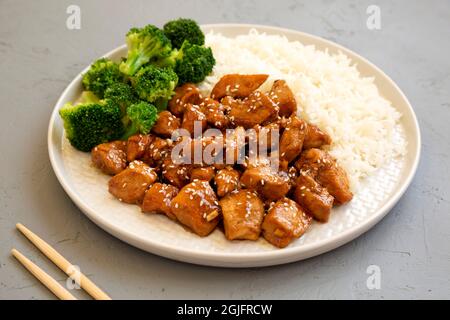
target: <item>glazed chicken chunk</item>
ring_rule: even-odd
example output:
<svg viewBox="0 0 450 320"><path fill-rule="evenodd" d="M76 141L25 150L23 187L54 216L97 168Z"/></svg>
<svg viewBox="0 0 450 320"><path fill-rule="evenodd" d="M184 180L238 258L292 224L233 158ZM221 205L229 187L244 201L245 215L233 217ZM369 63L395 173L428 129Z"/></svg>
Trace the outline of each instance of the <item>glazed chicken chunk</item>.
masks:
<svg viewBox="0 0 450 320"><path fill-rule="evenodd" d="M174 163L170 155L168 155L163 159L161 167L162 167L162 174L163 178L171 184L177 187L177 188L181 188L187 184L190 180L190 167L189 165Z"/></svg>
<svg viewBox="0 0 450 320"><path fill-rule="evenodd" d="M248 97L243 100L235 100L228 96L221 100L228 112L227 116L235 126L241 126L247 129L259 124L263 124L272 120L278 116L278 107L266 94L259 91L256 91L251 93Z"/></svg>
<svg viewBox="0 0 450 320"><path fill-rule="evenodd" d="M269 96L279 108L279 115L283 117L288 117L295 113L297 109L297 104L293 93L284 80L275 80L269 94Z"/></svg>
<svg viewBox="0 0 450 320"><path fill-rule="evenodd" d="M306 172L312 175L317 181L320 184L327 189L329 193L333 196L338 204L343 204L348 202L352 199L353 195L350 189L349 181L346 172L337 164L335 159L327 152L319 149L312 148L303 152L299 160L295 164L298 169L302 172Z"/></svg>
<svg viewBox="0 0 450 320"><path fill-rule="evenodd" d="M197 104L201 103L202 98L199 90L194 84L190 83L186 83L181 86L177 87L174 95L168 103L168 108L172 114L176 116L180 116L184 113L186 104Z"/></svg>
<svg viewBox="0 0 450 320"><path fill-rule="evenodd" d="M263 235L266 240L272 244L280 248L286 247L294 238L298 238L303 235L310 225L312 221L312 217L305 212L296 202L288 198L284 198L279 200L269 209L267 214L265 217L262 225Z"/></svg>
<svg viewBox="0 0 450 320"><path fill-rule="evenodd" d="M262 167L270 166L271 164L271 160L269 157L261 156L255 156L251 157L247 157L245 162L243 165L244 168L247 169Z"/></svg>
<svg viewBox="0 0 450 320"><path fill-rule="evenodd" d="M256 194L249 190L245 190L241 189L230 193L220 200L219 204L222 210L225 233L226 238L229 240L241 239L254 240L258 240L261 230L261 225L264 215L264 204Z"/></svg>
<svg viewBox="0 0 450 320"><path fill-rule="evenodd" d="M316 180L322 185L327 188L328 192L334 197L337 204L344 204L352 200L353 194L350 190L349 180L345 171L335 163L334 164L325 166L319 171Z"/></svg>
<svg viewBox="0 0 450 320"><path fill-rule="evenodd" d="M109 192L123 202L134 204L138 204L142 202L145 192L149 186L157 180L157 175L154 169L153 169L141 161L137 160L131 162L127 168L110 179L109 184Z"/></svg>
<svg viewBox="0 0 450 320"><path fill-rule="evenodd" d="M93 148L91 152L91 156L93 164L103 172L109 175L114 175L119 173L126 168L127 164L127 153L126 155L127 143L124 141L112 141L114 142L104 143L99 145Z"/></svg>
<svg viewBox="0 0 450 320"><path fill-rule="evenodd" d="M303 146L303 142L306 134L307 128L307 123L295 116L290 117L285 129L281 137L279 146L280 160L289 163L295 159L301 153Z"/></svg>
<svg viewBox="0 0 450 320"><path fill-rule="evenodd" d="M300 174L296 181L296 185L293 196L293 199L311 215L317 220L323 222L327 222L329 218L333 204L334 199L332 195L330 195L326 188L324 188L319 184L310 176L306 174Z"/></svg>
<svg viewBox="0 0 450 320"><path fill-rule="evenodd" d="M217 127L215 128L222 129L227 128L229 124L229 120L225 113L225 108L222 104L217 101L210 98L205 98L200 105L201 110L205 114L207 123L212 126Z"/></svg>
<svg viewBox="0 0 450 320"><path fill-rule="evenodd" d="M155 136L149 144L142 158L142 162L143 161L151 166L159 166L165 157L170 155L170 151L172 146L172 140L168 139L165 139Z"/></svg>
<svg viewBox="0 0 450 320"><path fill-rule="evenodd" d="M191 170L190 177L191 181L196 180L211 181L215 176L215 168L212 166L207 166L203 167L196 167Z"/></svg>
<svg viewBox="0 0 450 320"><path fill-rule="evenodd" d="M171 211L171 207L170 205L172 200L177 194L179 190L174 186L157 182L150 186L145 193L142 205L142 211L148 213L160 213L164 214L171 219L174 220L176 219L174 215Z"/></svg>
<svg viewBox="0 0 450 320"><path fill-rule="evenodd" d="M239 181L240 177L240 173L236 170L231 167L226 167L226 168L219 170L217 174L214 178L215 183L217 188L217 196L222 197L231 192L238 189L240 184Z"/></svg>
<svg viewBox="0 0 450 320"><path fill-rule="evenodd" d="M167 111L163 111L158 114L158 118L156 122L153 126L152 128L152 132L163 137L169 138L171 137L173 132L178 129L180 128L181 123L180 119L174 116L173 114L166 110Z"/></svg>
<svg viewBox="0 0 450 320"><path fill-rule="evenodd" d="M304 149L317 148L319 148L324 145L330 145L332 141L331 137L327 134L319 129L316 125L310 124L307 125L306 135L304 139L303 146Z"/></svg>
<svg viewBox="0 0 450 320"><path fill-rule="evenodd" d="M290 189L289 180L288 176L282 172L278 172L274 169L269 166L262 165L257 167L250 167L244 171L240 180L242 186L256 191L264 197L265 199L274 201L279 199L283 197L288 193Z"/></svg>
<svg viewBox="0 0 450 320"><path fill-rule="evenodd" d="M246 75L240 74L229 74L223 76L215 85L211 92L211 98L219 100L225 96L229 96L235 98L244 98L250 95L254 91L260 87L267 79L269 75L263 74Z"/></svg>
<svg viewBox="0 0 450 320"><path fill-rule="evenodd" d="M171 201L171 208L172 212L180 223L186 226L200 236L206 236L214 230L218 223L220 210L216 196L208 181L195 180L182 188L176 197Z"/></svg>
<svg viewBox="0 0 450 320"><path fill-rule="evenodd" d="M127 147L127 161L130 162L143 158L146 152L148 147L155 137L151 135L136 134L128 138Z"/></svg>
<svg viewBox="0 0 450 320"><path fill-rule="evenodd" d="M199 129L198 134L202 133L206 128L207 122L205 114L201 110L199 105L187 104L184 113L181 128L187 130L193 137L195 133L195 127L196 123L199 123Z"/></svg>

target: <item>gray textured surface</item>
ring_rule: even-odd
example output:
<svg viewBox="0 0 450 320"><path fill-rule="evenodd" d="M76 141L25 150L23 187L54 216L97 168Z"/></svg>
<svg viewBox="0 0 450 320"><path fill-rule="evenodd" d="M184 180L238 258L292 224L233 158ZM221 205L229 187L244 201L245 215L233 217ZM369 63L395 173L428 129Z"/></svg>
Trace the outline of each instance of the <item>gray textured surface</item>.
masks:
<svg viewBox="0 0 450 320"><path fill-rule="evenodd" d="M115 298L358 298L450 298L450 199L449 195L450 117L450 42L450 4L447 0L433 1L277 1L133 1L131 5L124 1L1 1L0 6L0 92L0 143L2 151L0 155L0 298L49 299L55 298L9 255L10 248L16 247L30 257L57 279L65 282L65 276L13 229L16 222L23 222L53 245L67 257L82 266L82 270ZM271 268L235 270L202 267L175 262L138 250L112 237L88 220L75 206L63 191L53 173L47 156L46 131L51 110L59 95L73 77L96 57L123 43L123 36L130 27L150 22L160 25L169 19L180 16L190 16L202 23L241 22L274 25L305 31L333 40L361 54L379 66L398 83L410 100L418 116L423 135L423 154L417 175L407 193L385 219L370 231L352 242L332 252L301 262ZM71 32L65 28L66 9L69 4L79 4L82 11L82 29ZM372 3L381 7L382 30L371 31L366 28L366 9ZM366 286L366 267L374 263L381 268L381 290L368 290ZM78 291L77 296L87 298L83 292Z"/></svg>

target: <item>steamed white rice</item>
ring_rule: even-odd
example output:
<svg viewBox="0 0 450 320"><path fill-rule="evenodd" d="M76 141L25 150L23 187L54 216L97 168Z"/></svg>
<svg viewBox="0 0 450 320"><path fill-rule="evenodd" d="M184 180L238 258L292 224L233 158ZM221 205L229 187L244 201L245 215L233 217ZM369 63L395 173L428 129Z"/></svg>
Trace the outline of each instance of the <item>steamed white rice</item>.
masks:
<svg viewBox="0 0 450 320"><path fill-rule="evenodd" d="M348 172L353 190L357 188L360 181L393 158L402 155L405 149L404 144L395 143L395 132L398 127L401 114L394 109L389 102L380 95L372 78L365 78L360 75L356 67L345 54L332 55L327 52L317 50L312 46L306 46L298 42L290 42L283 36L260 34L254 29L247 35L242 35L235 38L228 38L216 33L206 34L206 45L211 47L217 62L212 74L199 86L206 95L223 75L231 73L264 73L270 75L269 79L260 90L269 90L274 80L285 79L295 95L299 108L299 115L308 121L315 124L332 136L333 142L330 148L331 153Z"/></svg>

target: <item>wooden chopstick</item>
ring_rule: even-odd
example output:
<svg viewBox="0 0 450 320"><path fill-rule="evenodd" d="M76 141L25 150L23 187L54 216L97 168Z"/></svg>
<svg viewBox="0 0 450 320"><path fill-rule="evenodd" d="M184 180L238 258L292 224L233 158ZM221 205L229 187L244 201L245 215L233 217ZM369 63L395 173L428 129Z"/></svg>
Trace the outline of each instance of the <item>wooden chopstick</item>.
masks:
<svg viewBox="0 0 450 320"><path fill-rule="evenodd" d="M54 279L39 267L31 261L18 251L16 249L12 249L11 252L14 257L31 273L42 283L53 293L60 299L65 300L77 300L73 295L62 286Z"/></svg>
<svg viewBox="0 0 450 320"><path fill-rule="evenodd" d="M19 222L16 226L18 230L22 233L45 255L56 265L64 272L70 277L75 269L71 263L67 260L52 247L47 243L31 231L21 224ZM111 300L111 298L82 273L80 272L76 275L80 282L79 285L89 294L96 300Z"/></svg>

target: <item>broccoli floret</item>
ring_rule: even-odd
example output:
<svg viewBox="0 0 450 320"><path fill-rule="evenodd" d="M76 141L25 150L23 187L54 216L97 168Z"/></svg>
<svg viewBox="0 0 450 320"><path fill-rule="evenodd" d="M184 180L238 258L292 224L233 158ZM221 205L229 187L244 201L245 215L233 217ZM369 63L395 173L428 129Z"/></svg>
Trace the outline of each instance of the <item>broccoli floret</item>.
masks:
<svg viewBox="0 0 450 320"><path fill-rule="evenodd" d="M126 40L128 50L127 59L120 64L120 71L130 76L134 75L140 67L149 62L150 60L162 58L168 56L172 49L170 41L166 36L162 30L152 25L148 25L143 28L133 28L127 33Z"/></svg>
<svg viewBox="0 0 450 320"><path fill-rule="evenodd" d="M197 83L203 81L206 76L211 73L216 62L211 49L212 48L208 48L194 44L185 41L182 46L179 54L176 60L175 71L179 78L179 84L187 83L188 82Z"/></svg>
<svg viewBox="0 0 450 320"><path fill-rule="evenodd" d="M122 115L126 115L126 110L130 105L135 103L139 100L134 90L130 85L123 83L116 83L106 89L104 96L105 98L110 100L114 103L119 105L121 109Z"/></svg>
<svg viewBox="0 0 450 320"><path fill-rule="evenodd" d="M170 68L162 68L151 65L141 68L131 80L134 88L140 98L156 105L159 110L163 109L167 106L167 102L171 97L178 81L178 78L175 72Z"/></svg>
<svg viewBox="0 0 450 320"><path fill-rule="evenodd" d="M121 119L121 112L119 106L107 100L96 103L83 103L76 105L68 103L59 110L60 115L63 120L67 138L74 147L85 152L89 151L98 144L117 139L123 134L123 125Z"/></svg>
<svg viewBox="0 0 450 320"><path fill-rule="evenodd" d="M211 49L201 46L189 43L188 41L185 41L179 50L173 50L170 56L167 57L156 62L157 65L164 67L172 67L178 76L178 84L180 85L188 82L197 83L203 81L206 76L211 73L216 62Z"/></svg>
<svg viewBox="0 0 450 320"><path fill-rule="evenodd" d="M178 84L180 85L188 82L197 83L203 81L206 76L211 73L216 62L212 52L211 48L192 44L187 41L185 41L179 50L174 49L168 57L156 61L155 64L160 67L169 67L174 69L178 77Z"/></svg>
<svg viewBox="0 0 450 320"><path fill-rule="evenodd" d="M92 91L96 95L100 98L103 98L105 90L114 83L123 81L123 76L120 71L118 65L112 61L106 58L101 58L93 63L90 68L83 76L82 82L86 90Z"/></svg>
<svg viewBox="0 0 450 320"><path fill-rule="evenodd" d="M152 127L156 121L158 116L158 111L155 106L144 101L142 101L137 103L130 106L127 110L127 116L129 124L126 129L125 133L122 137L124 140L133 135L139 133L145 134L149 133Z"/></svg>
<svg viewBox="0 0 450 320"><path fill-rule="evenodd" d="M169 38L171 42L173 47L179 49L182 45L185 40L186 40L193 44L200 45L204 45L205 37L198 24L194 20L182 18L178 18L180 19L170 21L164 25L163 29L165 34Z"/></svg>

